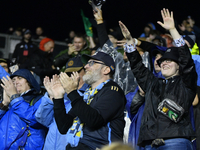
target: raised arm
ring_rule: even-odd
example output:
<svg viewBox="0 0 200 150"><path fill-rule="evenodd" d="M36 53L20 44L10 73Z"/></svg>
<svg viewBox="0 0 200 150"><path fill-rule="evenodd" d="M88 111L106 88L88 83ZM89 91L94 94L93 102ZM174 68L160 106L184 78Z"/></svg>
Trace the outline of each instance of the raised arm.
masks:
<svg viewBox="0 0 200 150"><path fill-rule="evenodd" d="M161 25L164 29L169 30L169 31L171 35L174 40L182 38L181 37L181 35L180 35L175 27L173 15L173 11L171 11L171 14L168 9L163 8L163 10L161 10L162 20L163 18L163 23L159 21L156 22Z"/></svg>
<svg viewBox="0 0 200 150"><path fill-rule="evenodd" d="M100 47L104 47L102 46L107 42L109 38L104 24L103 21L102 10L101 10L97 8L95 9L98 11L94 11L93 9L94 15L94 17L96 21L97 25L97 32L99 40L100 46Z"/></svg>

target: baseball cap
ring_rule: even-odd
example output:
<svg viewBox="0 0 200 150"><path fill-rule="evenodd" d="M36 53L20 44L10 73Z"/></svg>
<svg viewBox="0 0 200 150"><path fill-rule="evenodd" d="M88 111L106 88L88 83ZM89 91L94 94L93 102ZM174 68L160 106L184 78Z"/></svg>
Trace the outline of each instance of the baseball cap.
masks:
<svg viewBox="0 0 200 150"><path fill-rule="evenodd" d="M94 53L91 57L91 55L83 54L81 58L81 59L84 64L88 64L86 63L91 59L102 61L104 63L105 63L106 66L110 67L111 71L111 73L113 73L114 75L115 69L115 64L113 59L110 55L103 52L98 52Z"/></svg>
<svg viewBox="0 0 200 150"><path fill-rule="evenodd" d="M79 56L75 57L74 57L69 60L66 64L66 68L64 72L66 73L69 72L73 72L81 70L84 66L81 60L81 57Z"/></svg>
<svg viewBox="0 0 200 150"><path fill-rule="evenodd" d="M26 34L31 34L31 31L28 29L27 29L23 32L24 36Z"/></svg>
<svg viewBox="0 0 200 150"><path fill-rule="evenodd" d="M158 65L160 66L160 65L164 60L169 59L173 61L174 61L179 64L179 52L178 51L179 47L172 47L168 48L162 57L158 60L157 61Z"/></svg>

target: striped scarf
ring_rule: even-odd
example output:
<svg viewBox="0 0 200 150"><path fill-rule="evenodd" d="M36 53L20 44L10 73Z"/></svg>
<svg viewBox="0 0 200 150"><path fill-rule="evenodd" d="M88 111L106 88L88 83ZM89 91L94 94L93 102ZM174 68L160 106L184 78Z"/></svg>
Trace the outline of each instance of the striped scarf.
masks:
<svg viewBox="0 0 200 150"><path fill-rule="evenodd" d="M76 147L78 145L79 139L83 137L83 133L82 130L84 123L81 123L81 120L77 117L75 117L73 123L73 124L70 129L69 129L67 133L69 137L68 139L67 137L68 144L69 142L72 147ZM103 82L96 87L97 88L93 89L93 91L91 87L87 88L85 92L84 91L84 95L83 100L88 104L86 105L90 105L90 104L94 98L94 97L103 87L109 80L105 80L107 81Z"/></svg>

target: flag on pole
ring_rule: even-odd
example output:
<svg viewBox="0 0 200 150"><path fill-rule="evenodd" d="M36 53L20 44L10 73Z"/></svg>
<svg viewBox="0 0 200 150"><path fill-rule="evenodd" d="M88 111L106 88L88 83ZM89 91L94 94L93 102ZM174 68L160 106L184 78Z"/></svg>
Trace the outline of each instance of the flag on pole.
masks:
<svg viewBox="0 0 200 150"><path fill-rule="evenodd" d="M93 36L92 25L90 21L89 22L89 18L85 17L85 16L82 9L81 10L81 14L83 21L86 34L88 36L92 37Z"/></svg>

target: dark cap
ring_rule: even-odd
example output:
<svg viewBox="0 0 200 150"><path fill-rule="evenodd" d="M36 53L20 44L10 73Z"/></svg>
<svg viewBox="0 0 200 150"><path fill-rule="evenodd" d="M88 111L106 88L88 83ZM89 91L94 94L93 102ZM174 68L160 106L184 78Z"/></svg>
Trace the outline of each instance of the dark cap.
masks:
<svg viewBox="0 0 200 150"><path fill-rule="evenodd" d="M64 72L67 72L65 73L70 72L75 72L81 70L84 66L81 60L81 57L79 56L75 57L74 57L69 60L66 64L66 68Z"/></svg>
<svg viewBox="0 0 200 150"><path fill-rule="evenodd" d="M4 62L2 63L8 63L9 61L9 59L1 58L0 59L0 63Z"/></svg>
<svg viewBox="0 0 200 150"><path fill-rule="evenodd" d="M161 62L163 62L165 60L169 59L176 62L178 65L179 63L179 52L178 51L179 47L171 47L169 48L168 48L162 57L158 60L157 61L157 62L160 67Z"/></svg>
<svg viewBox="0 0 200 150"><path fill-rule="evenodd" d="M31 31L28 29L26 29L23 33L23 35L27 34L31 34Z"/></svg>
<svg viewBox="0 0 200 150"><path fill-rule="evenodd" d="M105 63L106 66L110 67L111 71L111 73L113 73L114 75L115 69L115 64L113 59L110 55L103 52L96 52L95 54L91 56L92 55L88 55L84 54L82 55L81 59L84 64L88 64L86 63L91 59L102 61L104 63Z"/></svg>

